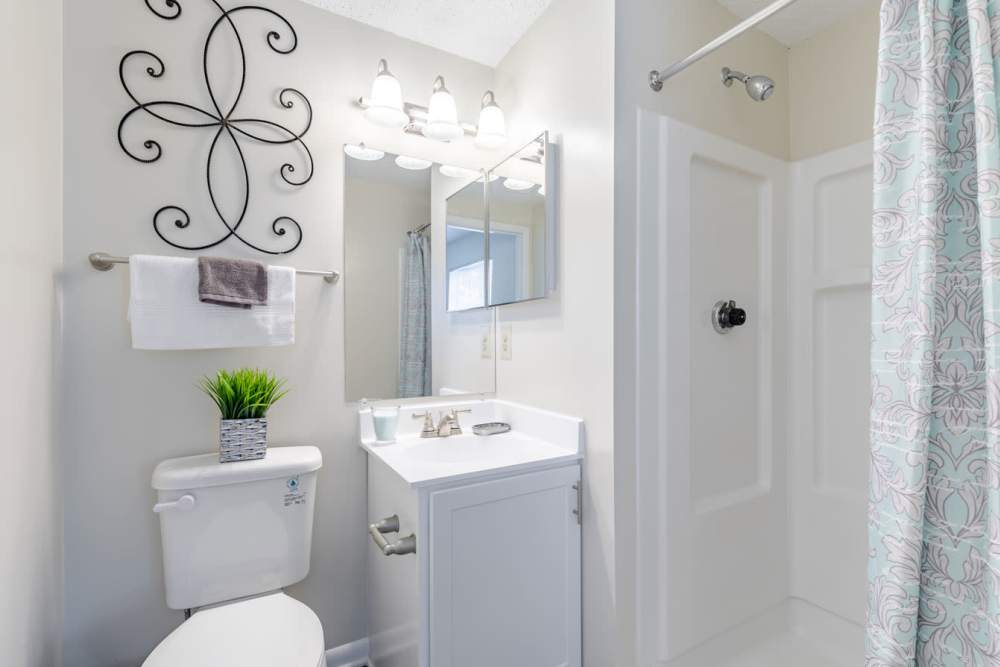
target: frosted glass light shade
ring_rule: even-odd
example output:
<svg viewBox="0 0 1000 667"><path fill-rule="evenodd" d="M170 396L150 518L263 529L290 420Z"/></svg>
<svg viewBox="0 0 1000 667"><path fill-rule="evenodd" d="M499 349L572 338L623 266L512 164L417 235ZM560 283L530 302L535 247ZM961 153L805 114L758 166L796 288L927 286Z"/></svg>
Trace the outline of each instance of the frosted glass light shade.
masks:
<svg viewBox="0 0 1000 667"><path fill-rule="evenodd" d="M385 59L379 61L378 73L373 82L369 105L365 112L366 118L377 125L398 129L403 127L410 121L404 110L400 83L389 71Z"/></svg>
<svg viewBox="0 0 1000 667"><path fill-rule="evenodd" d="M458 123L457 110L454 98L445 86L443 78L439 76L435 81L434 88L428 107L427 121L422 130L423 134L431 139L444 142L452 141L462 136L464 132Z"/></svg>
<svg viewBox="0 0 1000 667"><path fill-rule="evenodd" d="M475 179L480 176L480 172L474 170L448 165L441 165L439 168L440 173L446 177L458 179Z"/></svg>
<svg viewBox="0 0 1000 667"><path fill-rule="evenodd" d="M511 178L506 178L503 184L508 190L517 191L525 191L534 188L536 184L529 181Z"/></svg>
<svg viewBox="0 0 1000 667"><path fill-rule="evenodd" d="M492 91L487 91L483 98L482 106L479 118L476 140L476 144L481 147L489 149L501 147L507 140L505 118L502 109L497 105Z"/></svg>
<svg viewBox="0 0 1000 667"><path fill-rule="evenodd" d="M364 143L357 145L348 144L344 146L344 152L352 158L364 161L376 161L380 160L384 157L385 153L379 150L366 147Z"/></svg>
<svg viewBox="0 0 1000 667"><path fill-rule="evenodd" d="M432 162L428 160L402 155L396 157L395 162L396 165L403 169L414 171L424 170L432 166Z"/></svg>

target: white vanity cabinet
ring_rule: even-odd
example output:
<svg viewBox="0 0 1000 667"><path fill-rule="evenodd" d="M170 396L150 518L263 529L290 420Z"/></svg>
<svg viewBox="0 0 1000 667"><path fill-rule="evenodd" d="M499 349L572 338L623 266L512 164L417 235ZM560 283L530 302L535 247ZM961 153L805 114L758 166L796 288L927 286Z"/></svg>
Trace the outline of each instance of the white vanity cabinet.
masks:
<svg viewBox="0 0 1000 667"><path fill-rule="evenodd" d="M412 447L410 454L430 460L449 459L439 471L454 473L417 481L400 461L369 445L368 485L370 523L399 517L381 526L399 530L382 534L390 552L412 534L416 542L415 553L386 555L370 535L368 563L370 654L372 667L581 667L581 596L580 451L544 451L549 457L492 468L481 457L499 462L490 451L506 452L531 441L533 436L513 431L505 442L500 436L446 438L438 440L401 437L392 447ZM479 469L469 472L459 463L464 447L472 447ZM582 434L582 424L577 421L577 435Z"/></svg>

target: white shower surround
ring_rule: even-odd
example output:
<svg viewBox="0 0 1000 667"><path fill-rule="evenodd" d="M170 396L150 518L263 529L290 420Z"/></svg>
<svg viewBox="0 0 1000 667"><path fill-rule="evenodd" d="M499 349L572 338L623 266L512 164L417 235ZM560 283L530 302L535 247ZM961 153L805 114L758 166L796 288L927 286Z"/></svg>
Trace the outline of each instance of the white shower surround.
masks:
<svg viewBox="0 0 1000 667"><path fill-rule="evenodd" d="M867 426L850 417L855 395L867 392L867 336L850 335L868 327L867 287L871 272L861 264L869 246L871 145L867 143L797 163L788 163L651 112L640 111L637 258L637 409L638 641L640 666L721 667L849 666L859 664L864 651L860 623L864 607L864 497ZM749 325L723 338L715 334L708 320L715 299L734 298L748 306ZM824 643L824 635L839 637L836 651ZM824 382L836 389L824 395Z"/></svg>

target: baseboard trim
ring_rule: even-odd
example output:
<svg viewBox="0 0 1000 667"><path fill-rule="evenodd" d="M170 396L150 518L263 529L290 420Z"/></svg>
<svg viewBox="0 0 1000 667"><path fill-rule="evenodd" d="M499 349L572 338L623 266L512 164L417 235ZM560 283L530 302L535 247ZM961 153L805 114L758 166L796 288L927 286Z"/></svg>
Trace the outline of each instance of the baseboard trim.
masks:
<svg viewBox="0 0 1000 667"><path fill-rule="evenodd" d="M327 667L364 667L368 664L369 648L369 641L367 637L353 642L326 650L326 659Z"/></svg>

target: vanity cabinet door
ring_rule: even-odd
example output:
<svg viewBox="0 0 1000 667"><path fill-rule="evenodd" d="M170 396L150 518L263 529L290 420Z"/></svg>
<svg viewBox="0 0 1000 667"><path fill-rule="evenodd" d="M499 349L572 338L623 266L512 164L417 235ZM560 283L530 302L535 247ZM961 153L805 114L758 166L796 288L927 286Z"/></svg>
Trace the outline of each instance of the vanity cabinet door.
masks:
<svg viewBox="0 0 1000 667"><path fill-rule="evenodd" d="M527 474L431 493L430 500L430 663L432 667L576 667L581 664L581 531L576 512L580 469L577 465Z"/></svg>

